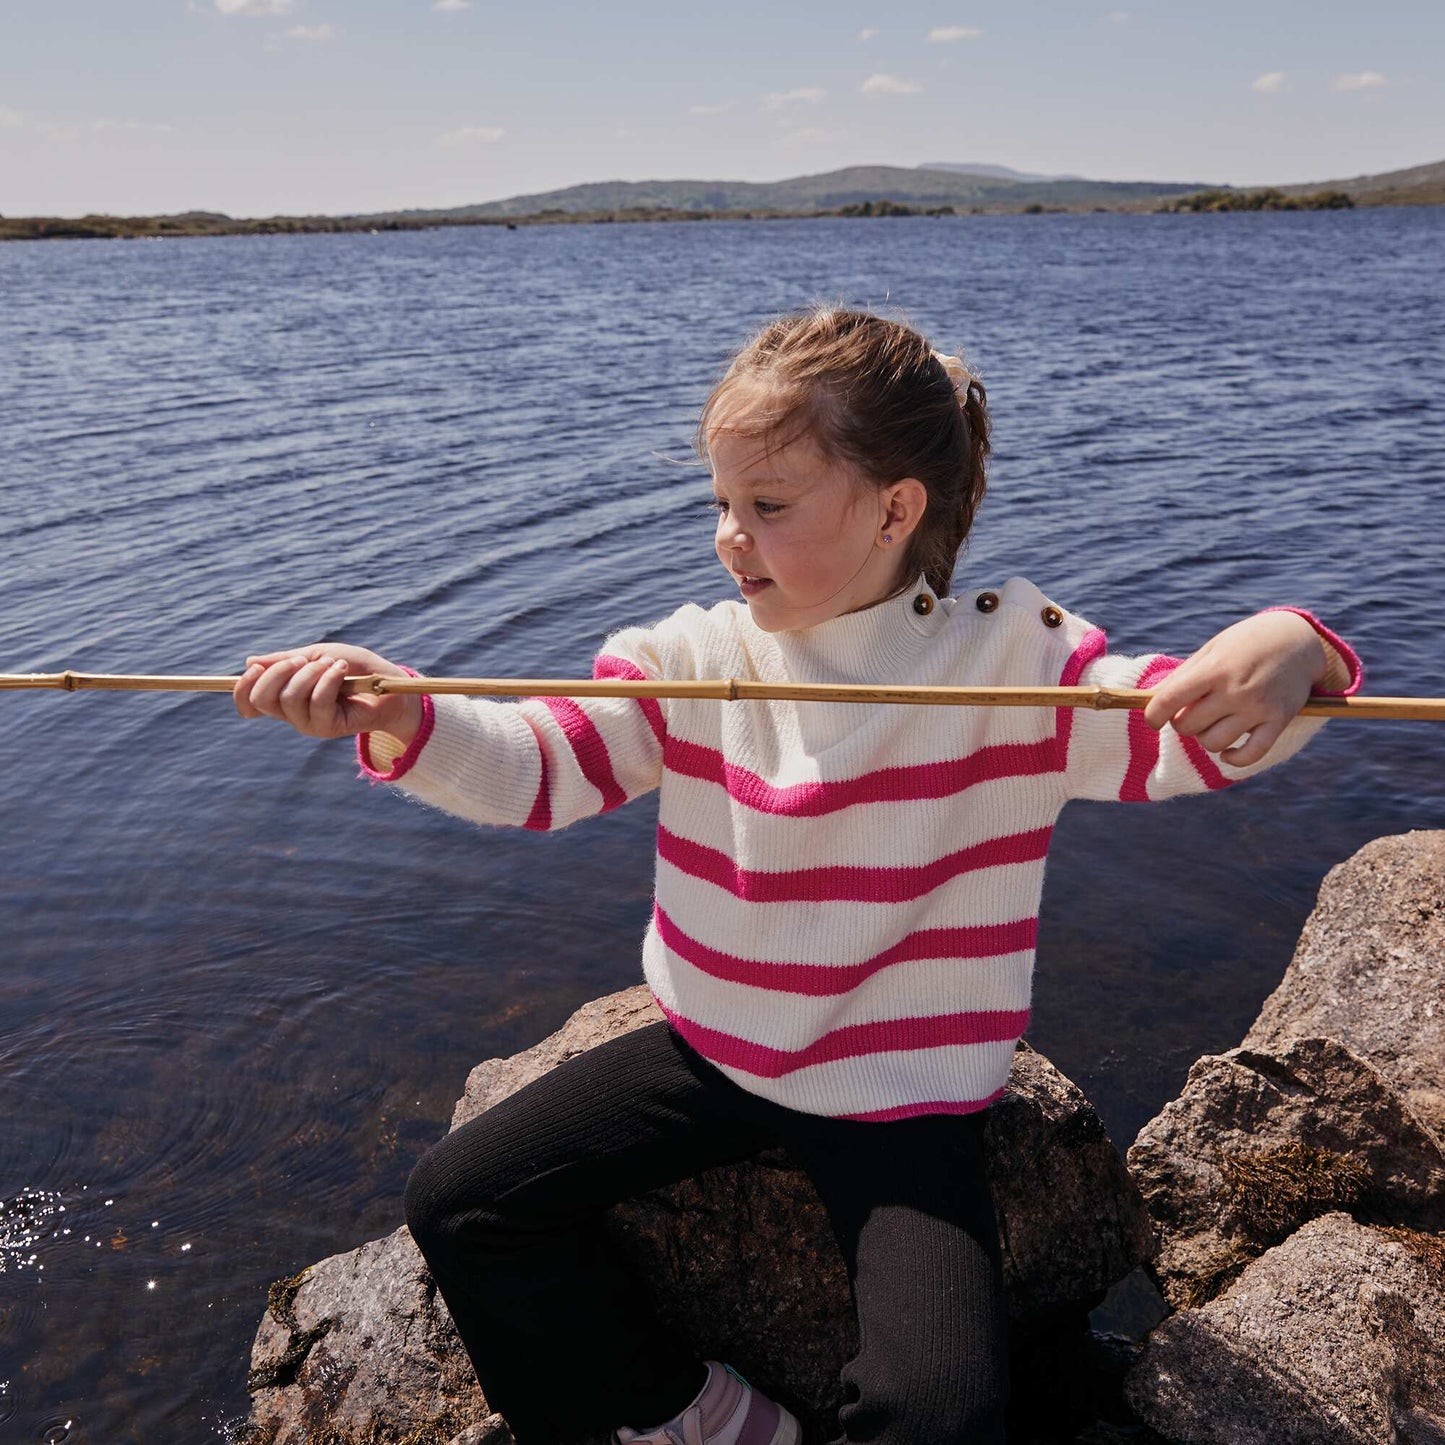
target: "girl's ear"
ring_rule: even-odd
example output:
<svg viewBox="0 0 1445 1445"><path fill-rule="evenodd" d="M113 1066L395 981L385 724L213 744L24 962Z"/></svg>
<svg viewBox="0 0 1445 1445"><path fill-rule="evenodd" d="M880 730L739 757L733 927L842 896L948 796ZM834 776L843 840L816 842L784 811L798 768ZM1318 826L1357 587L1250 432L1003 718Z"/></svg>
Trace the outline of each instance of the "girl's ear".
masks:
<svg viewBox="0 0 1445 1445"><path fill-rule="evenodd" d="M904 478L880 489L879 497L884 513L879 535L887 534L895 546L905 540L920 524L927 507L928 498L925 486L915 478Z"/></svg>

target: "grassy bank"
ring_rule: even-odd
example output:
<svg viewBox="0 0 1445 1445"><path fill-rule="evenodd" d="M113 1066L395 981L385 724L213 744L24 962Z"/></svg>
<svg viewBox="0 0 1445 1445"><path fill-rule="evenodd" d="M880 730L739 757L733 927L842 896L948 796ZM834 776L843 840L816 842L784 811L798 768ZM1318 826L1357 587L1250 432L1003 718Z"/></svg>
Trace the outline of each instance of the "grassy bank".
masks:
<svg viewBox="0 0 1445 1445"><path fill-rule="evenodd" d="M1400 204L1445 204L1445 193L1377 193L1357 199L1338 189L1302 195L1269 189L1251 192L1218 190L1197 192L1167 200L1113 205L994 205L915 207L883 199L825 209L793 210L756 208L752 209L702 210L644 206L586 211L551 209L516 216L439 216L434 214L354 216L275 216L264 218L235 218L216 212L192 212L166 216L0 217L0 241L63 239L154 239L166 237L349 233L430 230L461 226L519 227L562 224L625 224L664 221L754 221L832 218L882 218L916 216L1077 214L1110 212L1126 214L1277 210L1347 209Z"/></svg>

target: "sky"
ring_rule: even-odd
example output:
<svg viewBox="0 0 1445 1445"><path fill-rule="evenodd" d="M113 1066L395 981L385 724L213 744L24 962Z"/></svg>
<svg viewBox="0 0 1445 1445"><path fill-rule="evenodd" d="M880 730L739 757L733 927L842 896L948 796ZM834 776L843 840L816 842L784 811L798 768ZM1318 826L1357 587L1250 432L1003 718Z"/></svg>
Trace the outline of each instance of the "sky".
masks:
<svg viewBox="0 0 1445 1445"><path fill-rule="evenodd" d="M242 216L351 213L464 205L591 181L680 177L773 180L860 164L989 163L1044 174L1253 185L1333 179L1445 160L1445 5L1438 0L1117 0L993 0L737 0L594 3L474 0L0 0L0 215L146 214L200 209Z"/></svg>

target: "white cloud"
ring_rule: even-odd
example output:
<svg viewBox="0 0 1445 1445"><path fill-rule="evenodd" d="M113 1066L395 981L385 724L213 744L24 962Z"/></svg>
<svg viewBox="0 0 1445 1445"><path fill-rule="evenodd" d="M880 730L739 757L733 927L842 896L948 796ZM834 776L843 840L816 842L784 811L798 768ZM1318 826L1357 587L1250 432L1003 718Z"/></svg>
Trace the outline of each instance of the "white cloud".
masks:
<svg viewBox="0 0 1445 1445"><path fill-rule="evenodd" d="M214 5L217 12L224 15L285 15L291 8L293 0L214 0Z"/></svg>
<svg viewBox="0 0 1445 1445"><path fill-rule="evenodd" d="M695 116L711 116L723 114L731 110L733 103L730 101L716 104L699 104L689 107L688 114Z"/></svg>
<svg viewBox="0 0 1445 1445"><path fill-rule="evenodd" d="M443 12L460 12L471 8L472 0L435 0L432 9Z"/></svg>
<svg viewBox="0 0 1445 1445"><path fill-rule="evenodd" d="M1382 73L1367 70L1362 72L1337 75L1332 82L1332 88L1337 91L1354 91L1369 88L1382 87L1387 83Z"/></svg>
<svg viewBox="0 0 1445 1445"><path fill-rule="evenodd" d="M826 91L820 87L800 87L784 92L769 93L762 99L762 109L769 111L776 111L794 103L816 103L825 97Z"/></svg>
<svg viewBox="0 0 1445 1445"><path fill-rule="evenodd" d="M866 42L876 37L879 32L877 28L869 27L861 30L858 34L857 39L861 42Z"/></svg>
<svg viewBox="0 0 1445 1445"><path fill-rule="evenodd" d="M321 42L333 38L336 32L331 24L323 24L315 26L308 26L300 25L289 28L286 32L287 37L296 40L312 42Z"/></svg>
<svg viewBox="0 0 1445 1445"><path fill-rule="evenodd" d="M1285 88L1286 72L1275 71L1262 74L1252 82L1252 89L1256 92L1269 94L1281 92Z"/></svg>
<svg viewBox="0 0 1445 1445"><path fill-rule="evenodd" d="M860 87L861 93L868 95L899 94L912 94L921 92L924 87L920 82L907 80L893 75L879 73L868 77Z"/></svg>
<svg viewBox="0 0 1445 1445"><path fill-rule="evenodd" d="M17 128L25 124L25 118L23 113L11 107L5 106L0 106L0 129L9 128Z"/></svg>
<svg viewBox="0 0 1445 1445"><path fill-rule="evenodd" d="M506 129L499 127L484 127L472 126L459 128L436 137L436 144L447 147L454 147L477 143L495 143L506 135Z"/></svg>
<svg viewBox="0 0 1445 1445"><path fill-rule="evenodd" d="M1105 15L1105 19L1114 24L1123 24L1129 17L1129 12L1121 10L1112 10Z"/></svg>
<svg viewBox="0 0 1445 1445"><path fill-rule="evenodd" d="M980 38L983 32L979 28L963 26L936 27L929 32L927 40L931 43L947 43L963 40Z"/></svg>

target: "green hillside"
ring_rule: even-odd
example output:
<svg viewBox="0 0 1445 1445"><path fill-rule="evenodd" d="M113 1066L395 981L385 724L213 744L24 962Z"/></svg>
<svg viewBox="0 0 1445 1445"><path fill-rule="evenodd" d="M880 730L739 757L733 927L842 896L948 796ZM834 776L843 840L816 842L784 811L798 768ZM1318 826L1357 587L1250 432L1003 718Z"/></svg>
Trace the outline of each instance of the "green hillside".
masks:
<svg viewBox="0 0 1445 1445"><path fill-rule="evenodd" d="M1042 182L1014 181L929 169L882 166L861 166L769 183L696 180L619 181L591 183L448 210L395 212L405 217L476 218L645 209L680 211L817 211L883 200L924 209L942 207L1020 210L1031 205L1050 207L1128 206L1146 208L1151 202L1204 188L1203 183L1062 181Z"/></svg>
<svg viewBox="0 0 1445 1445"><path fill-rule="evenodd" d="M1287 194L1301 194L1312 191L1335 190L1346 192L1358 205L1431 204L1445 204L1445 160L1396 171L1332 180L1304 185L1285 185L1277 188Z"/></svg>

